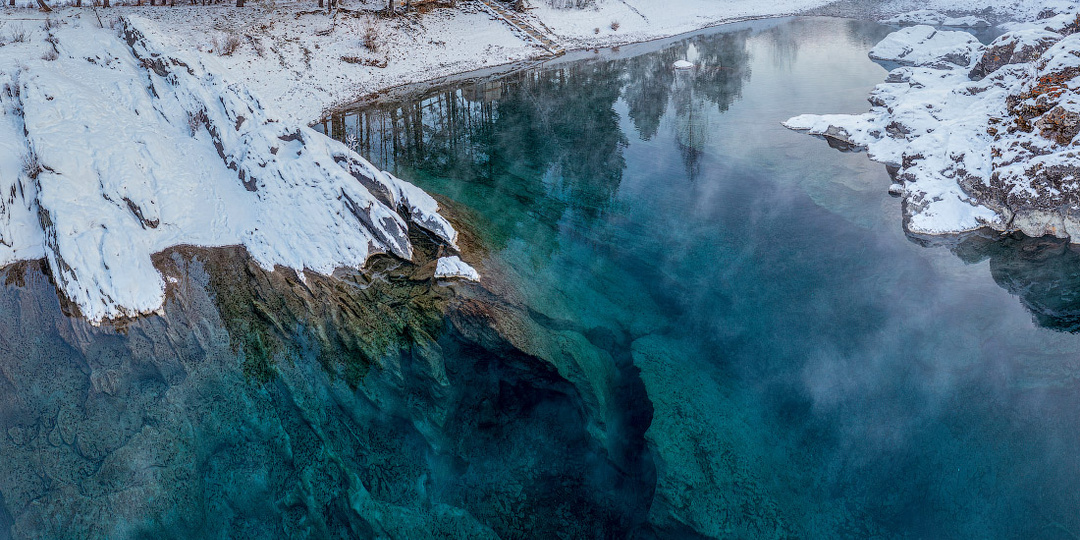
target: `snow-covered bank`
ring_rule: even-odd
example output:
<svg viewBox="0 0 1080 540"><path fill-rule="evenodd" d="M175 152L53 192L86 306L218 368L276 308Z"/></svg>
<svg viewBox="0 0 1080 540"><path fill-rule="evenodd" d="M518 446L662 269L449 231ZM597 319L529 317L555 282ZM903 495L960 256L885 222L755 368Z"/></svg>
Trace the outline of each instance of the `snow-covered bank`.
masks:
<svg viewBox="0 0 1080 540"><path fill-rule="evenodd" d="M455 7L437 7L426 12L391 18L377 16L375 12L386 5L384 0L353 0L331 14L315 9L312 0L253 0L244 9L225 4L205 6L122 6L96 11L107 27L124 14L137 14L169 30L165 36L171 46L215 57L230 78L253 89L278 119L311 124L331 110L392 87L436 79L484 68L540 60L549 56L549 52L475 1L460 0ZM866 12L852 11L831 0L781 0L773 3L750 0L597 0L584 9L556 9L545 0L533 0L531 10L521 16L560 41L568 50L607 47L664 38L728 22L785 15L820 13L855 17L892 16L911 9L912 0L860 0L856 3ZM922 4L957 15L975 13L1000 20L1033 17L1038 11L1031 2L988 0L936 0ZM45 17L29 10L2 8L1 18ZM53 18L62 19L87 12L86 8L59 8ZM33 0L17 0L18 5L32 5Z"/></svg>
<svg viewBox="0 0 1080 540"><path fill-rule="evenodd" d="M314 9L311 1L250 1L245 9L226 6L125 7L99 11L106 19L132 11L169 29L168 38L173 46L215 56L233 80L249 85L280 118L307 123L315 122L331 110L392 87L431 80L480 69L546 59L550 52L500 20L476 1L460 0L454 8L440 8L406 17L384 18L372 14L386 2L370 0L344 4L352 11L339 11L332 15ZM754 0L598 0L584 9L556 9L545 0L533 0L531 9L521 17L550 32L568 50L607 47L664 38L728 22L828 10L833 0L781 0L773 3ZM932 6L956 14L988 12L998 18L1014 19L1032 10L1029 2L1001 2L997 0L937 0ZM874 14L896 15L910 9L911 1L859 1L872 8ZM223 56L221 47L231 36L239 40L236 50ZM859 17L858 13L839 11L837 15Z"/></svg>
<svg viewBox="0 0 1080 540"><path fill-rule="evenodd" d="M477 1L461 0L453 8L441 7L426 12L391 18L376 16L375 11L385 6L385 0L362 0L344 4L349 9L329 14L314 9L313 0L249 1L246 8L226 6L124 7L98 11L107 20L123 13L135 13L168 29L169 45L215 57L232 79L251 87L280 118L312 124L334 109L392 88L508 64L527 64L551 57L549 51L499 18ZM831 0L782 0L774 3L754 0L601 0L584 9L555 9L544 0L534 0L522 19L547 31L569 50L609 47L668 37L732 21L797 14L826 4ZM231 36L239 40L235 50L222 56L222 46Z"/></svg>
<svg viewBox="0 0 1080 540"><path fill-rule="evenodd" d="M387 253L408 259L412 254L406 218L438 237L452 253L457 233L437 212L437 203L420 189L375 168L345 146L306 127L276 120L243 85L233 83L206 56L172 47L153 22L134 16L120 19L121 32L99 28L93 18L76 15L46 25L26 28L28 37L0 48L0 82L3 113L0 125L0 188L5 196L0 213L0 264L44 256L60 291L92 322L160 310L166 285L150 256L174 245L243 245L260 265L270 270L277 266L328 274L340 267L359 267L375 253Z"/></svg>
<svg viewBox="0 0 1080 540"><path fill-rule="evenodd" d="M250 0L243 9L229 5L121 6L99 10L93 15L85 8L57 8L54 19L78 16L99 16L107 27L123 15L132 14L151 20L167 30L168 45L214 57L231 79L254 89L275 117L292 122L314 123L330 110L393 87L436 79L484 68L545 59L550 53L475 1L459 0L454 8L440 7L407 16L388 18L375 15L385 4L385 0L353 0L331 14L314 8L313 0ZM524 19L549 32L569 50L608 47L664 38L728 22L785 15L822 14L862 18L889 18L920 7L935 9L956 21L973 13L995 20L1033 19L1046 5L1057 5L1070 0L925 0L780 0L772 3L753 0L597 0L583 9L556 9L545 0L533 0ZM16 0L19 8L0 7L0 23L9 20L8 28L19 26L21 19L46 17L24 7L35 5L33 0ZM70 4L73 0L62 0L51 4Z"/></svg>
<svg viewBox="0 0 1080 540"><path fill-rule="evenodd" d="M171 47L210 56L232 80L251 88L274 116L291 122L312 124L334 108L394 86L433 79L490 66L527 61L548 54L475 5L464 2L456 9L440 8L422 15L387 18L374 14L377 4L347 4L356 11L339 11L332 15L316 9L313 2L274 2L250 2L244 9L226 5L158 7L126 7L98 11L107 20L122 14L134 13L167 30L161 37ZM227 51L229 39L235 40L235 50Z"/></svg>
<svg viewBox="0 0 1080 540"><path fill-rule="evenodd" d="M1001 231L1020 231L1031 236L1054 235L1080 241L1080 155L1076 150L1080 121L1080 9L1071 4L1040 10L1035 20L1008 24L1006 33L985 47L963 33L916 25L890 35L871 51L871 57L900 65L870 94L871 112L859 115L804 115L787 120L786 126L826 137L835 145L867 147L871 158L889 165L899 186L891 189L905 198L905 227L917 234L948 234L988 227Z"/></svg>
<svg viewBox="0 0 1080 540"><path fill-rule="evenodd" d="M985 19L1002 20L1032 20L1044 8L1072 4L1069 0L781 0L767 2L752 0L672 0L660 2L651 0L600 0L581 10L552 8L546 1L534 0L534 15L572 47L581 48L611 46L672 36L727 22L758 18L806 14L861 18L887 19L908 14L914 10L921 10L942 22L958 26L980 27L989 24Z"/></svg>

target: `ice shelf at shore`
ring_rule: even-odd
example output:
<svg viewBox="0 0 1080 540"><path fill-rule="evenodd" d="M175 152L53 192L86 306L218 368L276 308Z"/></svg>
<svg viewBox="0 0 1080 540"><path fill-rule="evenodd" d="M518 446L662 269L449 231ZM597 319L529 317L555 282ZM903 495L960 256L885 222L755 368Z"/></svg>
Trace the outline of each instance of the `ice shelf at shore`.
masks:
<svg viewBox="0 0 1080 540"><path fill-rule="evenodd" d="M117 29L100 28L89 19L71 17L27 29L27 39L0 47L0 265L44 256L60 292L92 322L159 311L165 299L166 282L151 261L151 255L171 246L189 244L208 246L243 245L260 265L329 274L337 268L362 266L371 254L386 253L409 260L413 253L408 237L408 220L438 237L450 253L456 252L456 231L438 212L438 203L418 188L376 168L344 145L304 126L276 121L249 90L226 79L210 57L177 47L151 21L132 16L120 18Z"/></svg>
<svg viewBox="0 0 1080 540"><path fill-rule="evenodd" d="M785 121L787 127L824 137L840 148L864 147L872 159L887 164L897 185L891 191L903 196L905 227L914 234L952 234L987 227L1001 231L1020 231L1033 237L1050 234L1080 242L1080 110L1080 16L1075 5L1054 12L1042 11L1036 20L1006 24L1007 32L985 47L964 32L940 30L923 25L905 28L888 36L870 51L870 57L895 68L870 94L871 111L854 115L801 115Z"/></svg>

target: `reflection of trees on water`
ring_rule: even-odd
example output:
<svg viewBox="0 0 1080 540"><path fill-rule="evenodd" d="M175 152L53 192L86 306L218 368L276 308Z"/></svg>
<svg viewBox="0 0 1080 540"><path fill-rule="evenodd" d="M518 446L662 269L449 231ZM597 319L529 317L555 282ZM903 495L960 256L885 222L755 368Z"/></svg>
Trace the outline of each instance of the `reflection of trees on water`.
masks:
<svg viewBox="0 0 1080 540"><path fill-rule="evenodd" d="M674 88L674 94L672 100L676 115L675 138L687 172L688 177L692 182L700 172L700 162L704 154L704 150L709 138L709 116L704 100L696 96L694 81L696 77L694 72L687 70L677 72Z"/></svg>
<svg viewBox="0 0 1080 540"><path fill-rule="evenodd" d="M558 201L562 208L543 208L542 213L555 217L568 209L578 218L591 219L601 214L619 189L625 164L623 149L628 145L615 104L622 98L628 108L628 115L643 140L657 134L662 116L672 110L676 116L676 138L692 176L696 171L708 134L710 112L724 112L739 96L749 72L746 43L750 30L689 38L656 52L610 61L579 62L512 74L503 78L436 90L417 101L373 106L332 116L321 127L333 137L346 141L374 162L388 168L408 167L408 174L467 179L492 189L514 194L528 211ZM671 65L690 51L698 57L699 69L677 75ZM539 180L537 187L523 200L519 182Z"/></svg>
<svg viewBox="0 0 1080 540"><path fill-rule="evenodd" d="M750 56L747 46L747 41L752 32L748 29L743 31L696 38L693 42L698 53L699 69L695 70L693 85L696 94L705 101L716 105L720 112L727 111L731 104L741 97L742 87L751 74L749 62Z"/></svg>
<svg viewBox="0 0 1080 540"><path fill-rule="evenodd" d="M1053 237L1031 238L1017 234L998 239L977 235L968 237L952 249L964 262L973 263L989 259L991 274L998 285L1019 298L1022 304L1032 313L1037 324L1050 329L1075 333L1080 331L1080 246Z"/></svg>
<svg viewBox="0 0 1080 540"><path fill-rule="evenodd" d="M675 137L689 177L693 179L700 172L700 161L711 132L712 104L720 114L727 110L733 102L740 98L743 85L750 75L749 56L746 43L752 32L748 29L742 31L689 38L658 52L626 60L625 77L626 81L622 96L628 107L628 115L643 140L650 140L657 133L661 119L671 104L675 115ZM672 64L679 59L688 59L697 66L692 70L678 71L672 70Z"/></svg>
<svg viewBox="0 0 1080 540"><path fill-rule="evenodd" d="M847 21L845 25L846 31L846 37L852 45L865 49L870 49L891 33L896 30L896 28L880 24L870 20L864 20L852 19Z"/></svg>
<svg viewBox="0 0 1080 540"><path fill-rule="evenodd" d="M804 38L798 31L794 31L788 26L782 27L778 26L764 30L760 35L769 48L770 56L775 67L791 72L797 61L800 45L804 43ZM800 27L799 22L794 22L791 26Z"/></svg>
<svg viewBox="0 0 1080 540"><path fill-rule="evenodd" d="M614 62L576 63L559 68L522 72L499 79L434 92L420 101L373 107L332 117L324 128L334 136L350 142L358 152L388 169L403 166L422 173L465 179L496 189L508 181L506 193L522 193L516 185L524 179L545 179L525 206L541 204L541 198L553 194L566 205L588 216L597 213L612 197L620 184L625 163L621 152L628 142L619 127L619 118L613 107L621 91L620 66Z"/></svg>

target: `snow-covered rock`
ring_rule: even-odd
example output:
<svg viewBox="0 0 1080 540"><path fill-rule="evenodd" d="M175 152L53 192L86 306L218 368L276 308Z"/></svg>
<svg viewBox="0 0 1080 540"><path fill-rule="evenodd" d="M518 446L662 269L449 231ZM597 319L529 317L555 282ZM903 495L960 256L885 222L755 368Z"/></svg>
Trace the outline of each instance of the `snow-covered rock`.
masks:
<svg viewBox="0 0 1080 540"><path fill-rule="evenodd" d="M157 311L164 302L166 285L150 256L173 245L244 245L255 261L268 270L278 266L327 274L341 267L361 267L372 254L387 253L409 260L413 251L408 238L408 220L438 236L452 250L457 236L430 196L414 186L376 168L342 144L308 128L272 119L254 93L222 76L220 67L203 55L168 45L169 38L146 19L127 17L120 20L123 35L74 20L36 30L26 42L0 48L0 83L4 115L0 117L0 264L43 255L61 292L92 322Z"/></svg>
<svg viewBox="0 0 1080 540"><path fill-rule="evenodd" d="M900 14L881 21L884 24L903 26L923 25L952 27L957 28L985 28L991 26L989 22L984 19L971 15L959 17L950 17L938 11L926 9L921 9Z"/></svg>
<svg viewBox="0 0 1080 540"><path fill-rule="evenodd" d="M1063 35L1042 29L1028 29L1009 32L997 38L988 46L975 65L970 74L971 78L976 79L981 78L1005 65L1026 63L1031 62L1040 56L1053 45L1062 39Z"/></svg>
<svg viewBox="0 0 1080 540"><path fill-rule="evenodd" d="M869 54L872 59L887 62L895 62L902 65L923 66L930 66L942 68L961 66L969 66L982 45L968 32L937 30L931 26L917 25L892 33L874 47Z"/></svg>
<svg viewBox="0 0 1080 540"><path fill-rule="evenodd" d="M881 21L884 24L907 26L918 25L922 25L937 26L941 25L947 16L935 10L923 9L903 13Z"/></svg>
<svg viewBox="0 0 1080 540"><path fill-rule="evenodd" d="M480 278L478 273L474 268L463 261L457 256L441 257L437 262L436 266L435 277L440 278L459 278L478 282Z"/></svg>
<svg viewBox="0 0 1080 540"><path fill-rule="evenodd" d="M947 17L942 21L942 26L958 28L987 28L992 25L984 19L975 16L967 15L969 16L955 17Z"/></svg>
<svg viewBox="0 0 1080 540"><path fill-rule="evenodd" d="M1033 26L1012 25L1016 29L979 51L971 75L932 59L948 49L899 32L885 39L894 44L907 37L911 55L928 59L924 67L906 66L895 69L871 94L872 111L859 115L805 115L789 119L784 125L826 137L837 137L867 149L871 158L889 165L901 187L894 189L904 198L905 224L911 232L927 234L956 233L986 226L1002 231L1020 231L1030 236L1056 235L1080 243L1080 40L1075 15L1049 16Z"/></svg>

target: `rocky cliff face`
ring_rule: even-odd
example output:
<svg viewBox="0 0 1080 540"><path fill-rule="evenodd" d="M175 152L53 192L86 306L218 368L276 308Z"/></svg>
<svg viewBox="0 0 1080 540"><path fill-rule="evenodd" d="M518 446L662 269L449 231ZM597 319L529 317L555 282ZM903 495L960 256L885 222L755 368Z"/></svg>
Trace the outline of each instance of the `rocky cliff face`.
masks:
<svg viewBox="0 0 1080 540"><path fill-rule="evenodd" d="M1042 12L1038 21L1005 25L1009 31L984 47L963 33L918 26L895 32L870 52L873 59L900 64L870 95L871 111L861 115L805 115L790 119L786 124L846 145L866 148L873 159L889 164L897 184L892 190L905 198L905 226L915 234L947 234L988 227L1001 231L1020 231L1031 236L1050 234L1063 238L1080 238L1080 161L1076 137L1080 131L1080 17L1074 7L1060 12Z"/></svg>
<svg viewBox="0 0 1080 540"><path fill-rule="evenodd" d="M116 32L73 16L30 29L25 40L0 49L3 114L0 132L0 189L5 194L0 210L0 264L43 256L60 291L92 322L161 310L168 286L150 257L173 245L243 245L263 268L285 267L326 276L339 267L361 267L372 255L385 253L409 260L414 252L406 234L410 220L438 238L449 254L456 253L456 232L438 213L438 204L421 190L376 168L346 147L304 126L282 123L248 88L228 82L211 57L175 47L150 21L121 17Z"/></svg>

